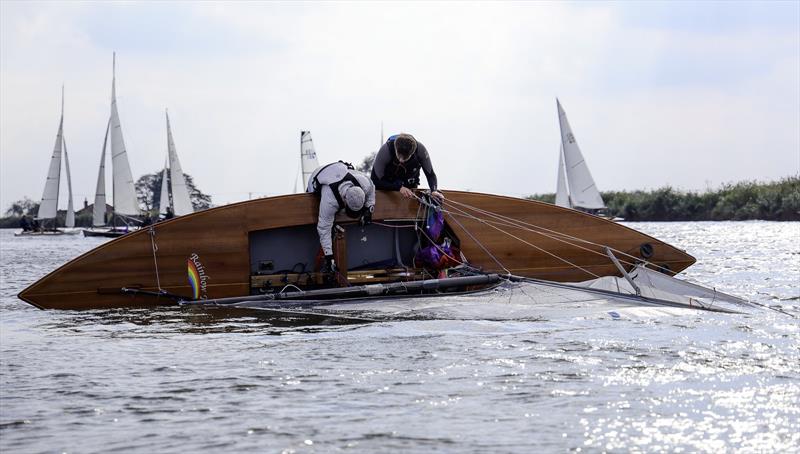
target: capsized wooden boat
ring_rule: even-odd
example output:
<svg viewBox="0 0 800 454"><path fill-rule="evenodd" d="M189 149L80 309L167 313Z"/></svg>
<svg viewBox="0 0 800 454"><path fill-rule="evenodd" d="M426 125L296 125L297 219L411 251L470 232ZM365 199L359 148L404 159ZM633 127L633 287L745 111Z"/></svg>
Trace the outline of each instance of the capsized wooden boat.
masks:
<svg viewBox="0 0 800 454"><path fill-rule="evenodd" d="M54 271L18 294L21 299L42 309L85 309L176 304L178 299L191 300L232 297L278 291L286 287L318 288L323 281L317 272L319 244L316 229L318 200L311 194L296 194L248 201L214 208L152 225L99 246ZM629 270L646 259L650 266L677 273L694 263L695 259L679 249L644 234L602 218L540 202L472 192L445 191L445 232L460 248L464 261L483 272L515 275L564 282L575 282L620 274L606 253L607 246ZM426 277L423 271L412 264L420 233L413 225L426 214L417 200L402 198L399 193L378 191L374 223L363 228L345 216L337 220L342 229L335 241L336 260L349 285L410 280Z"/></svg>

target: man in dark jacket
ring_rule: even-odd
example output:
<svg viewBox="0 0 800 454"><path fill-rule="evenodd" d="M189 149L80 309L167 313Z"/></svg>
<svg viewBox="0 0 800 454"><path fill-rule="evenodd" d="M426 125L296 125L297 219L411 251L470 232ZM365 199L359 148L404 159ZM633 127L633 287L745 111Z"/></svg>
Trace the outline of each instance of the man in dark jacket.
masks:
<svg viewBox="0 0 800 454"><path fill-rule="evenodd" d="M416 141L414 137L409 134L399 134L390 137L381 147L377 154L372 167L371 178L377 189L399 191L404 197L409 198L413 197L413 189L418 187L420 179L420 168L424 172L432 195L441 201L445 198L437 189L437 178L434 172L428 152L424 145Z"/></svg>

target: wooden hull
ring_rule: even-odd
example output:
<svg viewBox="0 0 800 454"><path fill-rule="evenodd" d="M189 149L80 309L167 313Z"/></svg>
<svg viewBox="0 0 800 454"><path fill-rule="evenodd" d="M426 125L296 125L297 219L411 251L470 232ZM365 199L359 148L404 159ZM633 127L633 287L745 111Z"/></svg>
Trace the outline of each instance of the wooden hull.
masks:
<svg viewBox="0 0 800 454"><path fill-rule="evenodd" d="M251 243L280 230L305 229L310 232L316 222L319 201L311 194L296 194L243 202L207 210L156 224L108 242L69 262L38 281L18 295L23 300L42 309L81 309L148 306L174 304L176 300L144 293L124 294L119 289L132 288L147 292L162 290L189 298L219 298L254 294L254 266L256 250ZM695 263L693 257L663 242L605 219L539 202L470 192L447 191L446 223L460 241L462 253L471 265L489 272L506 273L557 281L579 281L605 275L617 275L617 269L605 254L603 245L639 257L643 244L649 244L652 251L650 261L678 272ZM419 213L419 202L402 198L399 193L378 191L374 220L415 220ZM582 239L579 243L563 234ZM352 222L343 216L339 222ZM318 243L303 247L318 248Z"/></svg>

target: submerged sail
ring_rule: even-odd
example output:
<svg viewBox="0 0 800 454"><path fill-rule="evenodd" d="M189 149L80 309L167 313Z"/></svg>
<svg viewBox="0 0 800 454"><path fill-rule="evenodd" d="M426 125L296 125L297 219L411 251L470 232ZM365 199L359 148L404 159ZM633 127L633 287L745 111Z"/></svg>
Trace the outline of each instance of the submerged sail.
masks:
<svg viewBox="0 0 800 454"><path fill-rule="evenodd" d="M73 197L71 181L71 175L69 162L67 150L66 141L62 138L64 150L64 157L67 180L68 196L68 205L65 222L65 226L68 228L73 228L75 225L75 217L73 201Z"/></svg>
<svg viewBox="0 0 800 454"><path fill-rule="evenodd" d="M303 183L303 188L308 187L308 180L315 169L319 166L310 131L301 131L301 160Z"/></svg>
<svg viewBox="0 0 800 454"><path fill-rule="evenodd" d="M566 173L567 185L569 189L569 199L571 206L588 209L604 209L605 205L592 177L588 167L577 143L560 102L557 99L557 105L562 142L564 163Z"/></svg>
<svg viewBox="0 0 800 454"><path fill-rule="evenodd" d="M105 170L106 150L111 120L109 119L105 133L101 155L96 189L96 193L93 208L93 220L92 225L95 227L104 226L106 223L105 219L106 211L106 199Z"/></svg>
<svg viewBox="0 0 800 454"><path fill-rule="evenodd" d="M118 113L115 89L115 60L114 63L114 74L112 78L112 91L111 114L110 120L111 124L110 130L112 162L114 212L126 215L138 215L140 211L138 202L135 191L134 183L129 163L122 133L120 121Z"/></svg>
<svg viewBox="0 0 800 454"><path fill-rule="evenodd" d="M36 219L55 219L57 214L57 209L59 193L62 147L63 147L63 91L62 94L62 111L55 144L49 167L48 173L43 194L36 217Z"/></svg>
<svg viewBox="0 0 800 454"><path fill-rule="evenodd" d="M562 145L559 151L559 158L557 180L557 189L555 199L555 204L562 207L571 208L568 193L567 193L565 169L563 156L564 154Z"/></svg>
<svg viewBox="0 0 800 454"><path fill-rule="evenodd" d="M185 179L176 150L171 130L168 113L166 117L167 124L168 146L170 184L172 195L172 203L174 215L179 216L189 214L194 211L189 194ZM164 186L162 182L162 195Z"/></svg>

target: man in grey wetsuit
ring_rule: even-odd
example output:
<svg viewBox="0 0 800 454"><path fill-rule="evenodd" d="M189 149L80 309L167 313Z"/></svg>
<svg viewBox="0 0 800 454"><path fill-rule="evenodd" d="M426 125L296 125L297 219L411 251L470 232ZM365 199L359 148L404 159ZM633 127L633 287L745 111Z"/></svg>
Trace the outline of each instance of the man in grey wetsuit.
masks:
<svg viewBox="0 0 800 454"><path fill-rule="evenodd" d="M325 265L321 272L329 274L335 271L335 265L333 261L332 233L335 217L340 210L344 210L349 217L359 220L362 226L370 223L375 204L375 187L367 176L353 169L351 165L339 161L317 168L312 174L308 182L307 192L315 193L320 195L319 211L317 229L325 259Z"/></svg>
<svg viewBox="0 0 800 454"><path fill-rule="evenodd" d="M375 158L371 173L371 178L377 189L385 190L400 191L403 196L407 198L413 197L413 189L418 187L420 178L420 168L424 171L432 195L441 201L445 198L437 189L437 178L432 167L428 151L422 143L417 142L415 138L409 134L398 134L388 138L386 143L382 145Z"/></svg>

